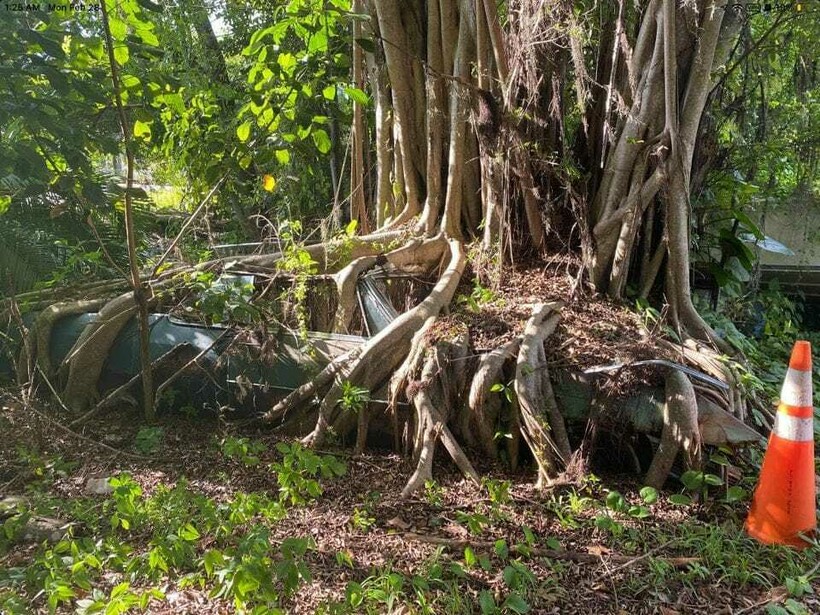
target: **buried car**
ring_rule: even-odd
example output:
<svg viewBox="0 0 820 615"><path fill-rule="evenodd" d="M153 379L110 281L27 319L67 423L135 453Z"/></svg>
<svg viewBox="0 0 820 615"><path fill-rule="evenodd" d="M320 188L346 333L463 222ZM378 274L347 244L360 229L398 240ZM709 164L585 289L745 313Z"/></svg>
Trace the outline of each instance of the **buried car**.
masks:
<svg viewBox="0 0 820 615"><path fill-rule="evenodd" d="M176 407L239 409L249 412L265 412L276 402L310 381L335 359L366 343L369 338L386 329L399 315L388 288L392 280L401 279L377 268L360 276L357 282L358 333L336 333L304 327L297 329L269 321L262 330L242 325L208 324L186 320L177 314L157 313L150 315L150 354L164 380L157 388L159 403ZM133 399L139 395L138 378L140 372L138 326L133 318L118 334L110 350L98 383L103 399L94 409L116 400ZM614 370L629 369L629 365L592 367L583 371L553 370L552 377L557 405L572 430L581 432L588 420L598 386ZM698 425L703 443L715 445L753 442L760 438L758 433L705 398L698 397ZM665 399L661 389L647 386L616 402L622 420L634 433L656 435L662 430ZM81 333L100 316L96 311L64 316L51 328L48 352L51 365L60 366L70 359ZM253 276L223 275L215 285L258 284ZM663 369L680 370L692 377L710 378L685 366L665 360ZM369 398L372 402L384 404L384 391L373 391ZM11 372L11 363L7 361L4 368Z"/></svg>

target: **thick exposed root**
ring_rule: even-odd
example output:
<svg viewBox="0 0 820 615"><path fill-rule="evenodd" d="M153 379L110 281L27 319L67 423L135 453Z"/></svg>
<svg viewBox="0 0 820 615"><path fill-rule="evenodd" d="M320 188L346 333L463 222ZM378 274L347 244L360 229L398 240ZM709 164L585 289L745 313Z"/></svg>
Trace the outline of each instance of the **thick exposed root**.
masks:
<svg viewBox="0 0 820 615"><path fill-rule="evenodd" d="M425 346L423 342L426 335L436 320L437 315L429 317L419 329L414 334L411 343L411 348L405 359L392 376L389 385L389 398L391 410L395 411L399 398L404 392L412 375L420 371L425 355Z"/></svg>
<svg viewBox="0 0 820 615"><path fill-rule="evenodd" d="M438 239L426 242L420 239L411 240L403 246L385 254L363 256L354 260L334 276L336 281L339 299L334 326L334 332L344 333L348 332L357 305L356 296L356 287L358 279L361 274L379 263L386 264L401 270L413 269L428 270L431 265L440 261L444 243L443 237Z"/></svg>
<svg viewBox="0 0 820 615"><path fill-rule="evenodd" d="M91 300L79 300L56 303L43 310L38 316L33 326L32 333L35 339L35 345L37 362L45 377L50 379L54 372L50 354L50 343L52 331L56 322L62 318L73 315L96 311L106 303L106 299L95 299Z"/></svg>
<svg viewBox="0 0 820 615"><path fill-rule="evenodd" d="M491 388L501 381L505 363L512 358L517 356L521 342L521 338L517 337L504 345L480 357L476 371L471 383L468 398L468 405L470 418L479 442L489 458L495 459L498 453L493 426L496 422L491 417L491 413L488 404L492 398ZM495 398L496 406L500 406L500 398Z"/></svg>
<svg viewBox="0 0 820 615"><path fill-rule="evenodd" d="M333 329L337 333L348 333L357 305L356 295L357 283L360 274L375 265L377 261L377 256L364 256L355 260L335 275L338 297L338 302Z"/></svg>
<svg viewBox="0 0 820 615"><path fill-rule="evenodd" d="M106 304L100 311L97 320L87 326L80 335L65 360L68 367L68 376L63 393L64 401L73 411L85 411L98 397L97 384L110 349L119 333L129 320L135 317L138 311L132 292L127 292Z"/></svg>
<svg viewBox="0 0 820 615"><path fill-rule="evenodd" d="M664 409L664 422L660 445L647 473L645 483L659 490L664 484L678 453L682 448L684 465L688 469L699 466L701 440L698 425L698 408L694 389L688 378L678 370L673 370L666 376L666 403Z"/></svg>
<svg viewBox="0 0 820 615"><path fill-rule="evenodd" d="M544 340L554 331L559 319L560 303L537 305L525 328L516 366L515 387L523 429L522 433L534 456L538 467L538 487L546 486L557 474L559 470L567 461L571 453L563 419L558 411L549 380L543 347Z"/></svg>
<svg viewBox="0 0 820 615"><path fill-rule="evenodd" d="M420 445L417 466L402 492L402 497L407 497L423 486L426 481L432 478L432 464L437 440L440 439L452 459L467 478L479 485L480 480L477 473L454 437L447 425L448 416L443 416L438 407L445 409L459 406L446 403L452 392L446 380L443 376L450 364L448 358L441 357L442 353L450 354L449 350L455 346L445 343L427 351L427 357L418 382L414 385L412 396Z"/></svg>
<svg viewBox="0 0 820 615"><path fill-rule="evenodd" d="M407 497L423 486L425 482L432 479L432 471L433 459L437 437L435 424L429 411L431 405L426 398L426 394L420 393L414 397L414 404L417 418L416 437L416 442L418 449L418 460L416 468L402 492L402 497Z"/></svg>
<svg viewBox="0 0 820 615"><path fill-rule="evenodd" d="M193 358L197 355L196 349L187 343L176 346L152 362L151 368L154 373L172 375L168 379L172 378ZM85 422L100 412L104 410L127 395L135 399L140 395L139 385L142 378L141 372L131 378L127 382L110 392L92 408L80 417L71 422L70 427L75 427Z"/></svg>
<svg viewBox="0 0 820 615"><path fill-rule="evenodd" d="M267 412L263 415L262 420L269 423L277 421L283 421L290 410L296 409L326 388L339 374L343 376L347 373L346 368L362 353L363 347L358 347L349 351L326 366L317 376L293 391L277 403Z"/></svg>
<svg viewBox="0 0 820 615"><path fill-rule="evenodd" d="M396 450L400 449L403 440L405 454L409 455L412 448L416 447L416 454L421 440L421 434L417 432L414 437L410 434L409 423L406 423L403 431L399 434L398 417L398 408L399 398L404 394L412 376L421 370L422 363L425 357L425 346L424 341L425 337L437 318L437 315L429 317L413 336L411 343L411 348L406 358L392 376L388 384L388 398L389 402L388 409L391 415L394 427L394 446ZM413 458L418 458L417 453ZM415 426L419 426L417 421Z"/></svg>
<svg viewBox="0 0 820 615"><path fill-rule="evenodd" d="M461 242L449 240L450 262L430 294L418 305L400 316L388 327L368 341L364 346L360 357L351 364L346 379L372 391L386 381L395 368L402 362L409 352L412 335L429 318L438 314L443 307L449 304L453 297L466 263L466 257ZM306 444L319 446L323 443L329 427L333 422L336 409L342 395L343 380L338 377L324 397L319 408L319 418L313 431L305 440ZM432 250L445 248L444 239L440 236L421 243L415 247L419 254L429 254ZM403 258L410 259L410 255L402 252Z"/></svg>

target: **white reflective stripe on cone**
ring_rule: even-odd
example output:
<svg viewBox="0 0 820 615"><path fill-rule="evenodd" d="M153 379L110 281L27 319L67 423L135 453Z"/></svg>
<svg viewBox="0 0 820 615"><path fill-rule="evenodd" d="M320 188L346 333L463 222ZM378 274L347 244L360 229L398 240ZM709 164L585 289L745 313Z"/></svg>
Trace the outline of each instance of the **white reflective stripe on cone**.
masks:
<svg viewBox="0 0 820 615"><path fill-rule="evenodd" d="M812 372L793 369L789 368L787 372L781 392L780 401L787 405L795 407L807 407L812 406Z"/></svg>
<svg viewBox="0 0 820 615"><path fill-rule="evenodd" d="M803 442L809 442L813 441L814 433L813 418L803 418L792 416L778 411L776 418L774 429L774 433L781 438L792 441Z"/></svg>

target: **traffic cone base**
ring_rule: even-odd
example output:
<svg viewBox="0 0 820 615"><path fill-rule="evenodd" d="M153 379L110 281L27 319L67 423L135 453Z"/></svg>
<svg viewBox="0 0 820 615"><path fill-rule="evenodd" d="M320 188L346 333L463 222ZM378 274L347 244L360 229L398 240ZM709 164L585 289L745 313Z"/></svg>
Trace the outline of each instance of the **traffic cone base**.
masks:
<svg viewBox="0 0 820 615"><path fill-rule="evenodd" d="M815 501L815 475L801 470L806 467L814 467L814 448L804 442L795 441L772 435L761 471L761 476L746 523L746 530L749 535L765 544L783 544L805 548L808 544L801 534L810 535L816 526ZM776 474L776 480L763 480Z"/></svg>
<svg viewBox="0 0 820 615"><path fill-rule="evenodd" d="M803 537L810 537L816 529L814 434L812 395L811 347L808 342L798 341L795 345L781 393L781 400L745 527L748 534L763 543L807 547L811 543Z"/></svg>

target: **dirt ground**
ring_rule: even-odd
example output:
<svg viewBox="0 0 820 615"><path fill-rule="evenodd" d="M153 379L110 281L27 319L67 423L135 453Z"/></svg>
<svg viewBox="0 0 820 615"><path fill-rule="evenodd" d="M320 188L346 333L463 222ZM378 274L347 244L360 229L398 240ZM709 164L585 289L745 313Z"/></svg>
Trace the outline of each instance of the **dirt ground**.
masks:
<svg viewBox="0 0 820 615"><path fill-rule="evenodd" d="M755 613L787 597L777 570L794 555L782 549L757 547L739 530L746 507L722 505L717 499L697 507L673 506L664 493L645 518L614 514L616 532L597 523L608 489L617 489L632 504L640 504L636 477L598 471L602 479L538 492L533 488L534 468L524 467L514 475L476 458L478 469L497 484L509 480L509 497L490 499L487 489L466 482L444 455L436 458L436 489L404 501L397 497L413 468L408 460L387 451L352 458L345 449L330 451L347 464L347 474L323 482L324 492L313 504L289 508L286 518L271 525L272 541L294 536L314 538L316 547L306 555L313 579L282 605L286 613L314 613L321 606L342 599L349 581L363 582L387 571L423 576L433 562L464 562L467 545L488 566L472 565L458 581L458 592L473 605L483 589L503 598L505 585L495 541L504 540L512 549L521 544L520 558L535 576L525 594L532 613ZM250 431L211 417L161 416L162 442L155 454L139 458L134 447L141 420L130 410L108 413L73 434L60 427L61 410L25 405L18 395L6 393L0 402L3 437L0 441L0 496L29 494L33 476L20 451L36 451L39 456L77 464L39 483L48 495L65 500L78 499L93 505L108 496L90 496L83 491L89 478L130 473L148 496L161 484L173 486L185 477L192 489L218 501L230 500L240 492L276 495L279 486L264 462L276 459L275 436L266 431ZM173 577L164 584L165 600L151 602L148 613L234 613L231 603L207 598L207 588L180 588ZM223 456L216 443L226 436L240 434L268 444L259 466L249 467ZM25 565L37 548L32 545L17 545L0 555L0 568ZM801 598L807 612L820 612L817 593ZM407 597L408 605L396 605L395 613L421 612ZM31 612L48 612L41 597L31 602ZM465 519L487 518L476 533ZM106 576L101 583L112 587L119 579ZM754 574L740 575L743 566L756 568ZM430 612L448 612L435 604Z"/></svg>

